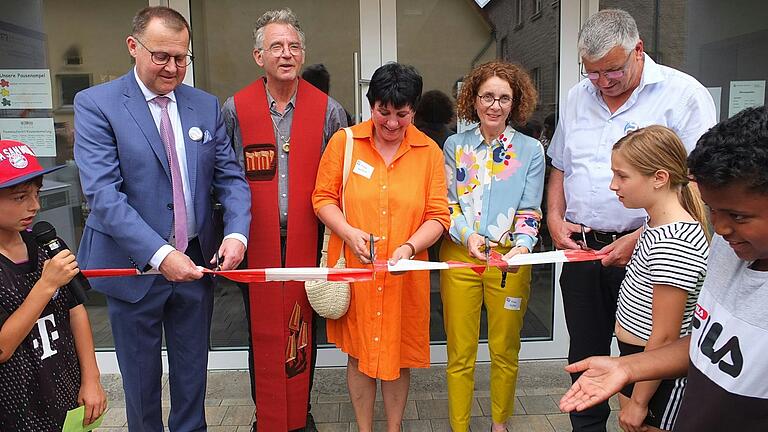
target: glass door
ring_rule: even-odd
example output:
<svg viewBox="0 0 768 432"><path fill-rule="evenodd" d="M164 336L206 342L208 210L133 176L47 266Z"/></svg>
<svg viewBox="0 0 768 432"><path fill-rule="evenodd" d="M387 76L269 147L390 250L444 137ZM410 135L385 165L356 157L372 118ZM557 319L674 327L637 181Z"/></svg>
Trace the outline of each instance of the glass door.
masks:
<svg viewBox="0 0 768 432"><path fill-rule="evenodd" d="M177 2L171 1L170 5L188 16L193 30L192 48L196 58L193 66L194 86L218 96L221 103L265 72L253 61L253 24L267 10L288 7L296 14L306 36L306 54L304 67L321 62L331 75L330 93L350 114L361 109L355 98L360 95L361 63L370 64L361 54L361 4L359 0L332 0L320 2L264 0L249 2L238 0L186 0ZM245 310L240 290L234 283L224 280L216 288L211 336L210 369L247 368L246 352L248 331ZM324 320L318 319L318 365L346 365L346 358L337 350L327 344Z"/></svg>
<svg viewBox="0 0 768 432"><path fill-rule="evenodd" d="M475 65L499 57L520 62L534 73L542 98L534 120L543 123L556 109L560 95L578 80L578 67L574 42L567 52L560 49L559 40L575 41L583 6L576 2L532 2L545 5L536 11L528 10L530 1L512 9L509 2L492 2L483 8L466 0L418 0L409 2L392 0L335 0L320 2L261 0L256 2L197 0L171 0L169 4L189 17L193 30L193 49L197 58L188 77L193 85L217 95L222 101L263 73L252 60L252 24L263 12L271 8L289 7L298 15L307 39L306 65L322 62L331 73L331 94L359 121L371 117L365 95L368 81L377 67L391 60L414 65L425 78L425 91L436 89L452 97L456 82ZM561 358L567 354L567 336L562 316L562 302L557 285L558 269L553 266L537 268L534 274L534 290L525 326L521 358ZM247 329L240 291L233 285L223 284L217 291L211 340L210 368L242 368L246 366ZM437 273L432 278L432 359L434 363L446 362L445 341ZM326 341L323 319L318 322L318 366L344 366L347 357ZM487 342L482 341L478 355L480 360L488 360ZM541 247L551 248L545 229ZM524 43L530 38L539 41L537 45Z"/></svg>
<svg viewBox="0 0 768 432"><path fill-rule="evenodd" d="M416 0L396 2L395 17L397 61L415 66L424 78L424 91L440 91L455 102L457 88L463 76L478 65L498 58L522 65L532 77L540 96L537 110L528 124L515 126L518 130L546 142L553 132L560 91L560 43L562 14L566 13L565 18L578 20L578 9L562 11L561 2L532 2L524 1L490 2L484 8L473 2L451 0ZM531 295L522 331L523 343L521 359L562 357L567 354L561 301L556 281L557 270L553 264L533 267ZM433 362L445 362L445 334L443 329L442 308L437 275L433 275L431 290ZM478 361L489 361L487 341L487 319L483 308ZM552 250L553 246L544 224L536 251Z"/></svg>

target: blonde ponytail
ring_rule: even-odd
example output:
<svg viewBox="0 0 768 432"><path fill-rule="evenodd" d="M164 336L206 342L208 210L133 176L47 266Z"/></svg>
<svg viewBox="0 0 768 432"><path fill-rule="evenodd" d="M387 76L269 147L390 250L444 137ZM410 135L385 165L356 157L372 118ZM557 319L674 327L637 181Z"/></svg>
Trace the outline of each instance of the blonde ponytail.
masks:
<svg viewBox="0 0 768 432"><path fill-rule="evenodd" d="M680 201L682 206L693 218L699 222L709 242L712 237L708 216L708 212L704 203L695 184L696 183L687 182L682 185L680 195Z"/></svg>

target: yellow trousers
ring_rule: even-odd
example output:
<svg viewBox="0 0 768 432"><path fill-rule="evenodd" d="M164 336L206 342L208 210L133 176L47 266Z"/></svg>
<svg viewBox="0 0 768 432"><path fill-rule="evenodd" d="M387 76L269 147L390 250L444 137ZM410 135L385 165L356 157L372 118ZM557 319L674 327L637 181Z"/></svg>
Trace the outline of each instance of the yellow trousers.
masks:
<svg viewBox="0 0 768 432"><path fill-rule="evenodd" d="M481 306L485 304L488 320L488 342L491 360L490 383L492 420L502 424L513 414L520 345L520 333L530 294L531 266L524 266L516 273L508 273L505 288L501 288L501 271L497 268L488 268L481 276L470 269L441 270L440 285L445 329L447 336L447 380L449 399L449 416L451 427L454 432L468 431L474 387L474 372L479 338ZM466 248L444 238L440 250L440 261L455 260L482 263L470 257ZM499 252L506 253L509 249L498 248Z"/></svg>

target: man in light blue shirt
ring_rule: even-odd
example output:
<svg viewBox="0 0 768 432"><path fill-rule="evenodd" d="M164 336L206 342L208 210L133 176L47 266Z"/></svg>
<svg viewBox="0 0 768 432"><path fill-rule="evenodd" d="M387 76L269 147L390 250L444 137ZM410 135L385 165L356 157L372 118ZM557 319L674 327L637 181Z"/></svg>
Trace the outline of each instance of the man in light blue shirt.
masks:
<svg viewBox="0 0 768 432"><path fill-rule="evenodd" d="M608 187L612 176L610 158L613 144L630 131L654 124L666 125L678 134L689 152L703 133L716 123L715 105L707 90L695 78L674 69L657 64L645 54L634 19L623 10L602 10L588 18L580 32L578 45L585 78L569 91L566 103L560 107L559 122L548 151L553 167L548 184L547 200L548 206L547 224L555 246L561 249L577 249L583 246L608 254L601 262L565 264L560 278L567 324L570 336L569 363L594 355L609 355L615 321L615 314L619 287L624 275L624 266L629 260L645 216L644 210L627 210ZM605 431L610 409L606 403L589 410L570 414L574 431Z"/></svg>

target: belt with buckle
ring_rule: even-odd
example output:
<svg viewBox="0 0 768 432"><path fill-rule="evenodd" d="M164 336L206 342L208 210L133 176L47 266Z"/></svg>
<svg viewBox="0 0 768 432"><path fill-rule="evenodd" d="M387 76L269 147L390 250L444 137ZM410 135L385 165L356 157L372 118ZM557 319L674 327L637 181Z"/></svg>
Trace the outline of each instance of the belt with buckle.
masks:
<svg viewBox="0 0 768 432"><path fill-rule="evenodd" d="M591 239L599 243L607 245L615 241L619 238L629 234L634 231L616 232L608 232L593 230L586 233L585 232L587 239Z"/></svg>
<svg viewBox="0 0 768 432"><path fill-rule="evenodd" d="M580 243L582 247L590 247L595 248L594 244L603 245L599 247L613 243L619 238L634 232L633 230L622 232L609 232L590 229L580 224L581 228L581 232L572 233L571 238ZM588 245L592 242L593 246Z"/></svg>

